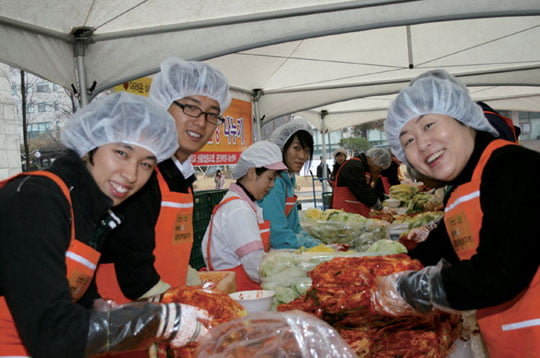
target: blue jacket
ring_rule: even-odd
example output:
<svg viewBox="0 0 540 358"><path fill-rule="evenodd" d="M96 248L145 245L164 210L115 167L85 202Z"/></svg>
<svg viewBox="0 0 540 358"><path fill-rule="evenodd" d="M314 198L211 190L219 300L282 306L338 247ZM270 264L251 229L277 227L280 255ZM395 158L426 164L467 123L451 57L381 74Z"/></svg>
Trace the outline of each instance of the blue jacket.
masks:
<svg viewBox="0 0 540 358"><path fill-rule="evenodd" d="M270 221L270 229L271 235L270 239L272 248L277 249L297 249L303 246L307 248L320 245L320 241L309 236L300 226L298 215L298 210L295 205L288 217L285 214L285 209L286 197L294 196L294 189L296 181L295 176L289 177L288 172L284 171L275 180L274 186L270 191L258 204L263 208L264 219Z"/></svg>

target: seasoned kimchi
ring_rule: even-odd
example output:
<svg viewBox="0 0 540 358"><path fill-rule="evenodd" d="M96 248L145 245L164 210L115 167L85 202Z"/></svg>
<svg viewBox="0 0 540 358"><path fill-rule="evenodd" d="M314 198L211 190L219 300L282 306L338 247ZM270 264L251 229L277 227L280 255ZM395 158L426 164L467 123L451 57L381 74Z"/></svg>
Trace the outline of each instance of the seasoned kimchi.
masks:
<svg viewBox="0 0 540 358"><path fill-rule="evenodd" d="M287 311L297 309L317 316L336 328L343 338L360 357L379 358L401 357L406 358L420 357L441 358L446 357L452 344L460 336L461 315L447 313L436 310L426 315L412 315L396 317L382 316L373 309L371 303L371 294L376 286L376 277L409 270L418 270L422 268L421 263L404 254L384 256L341 257L322 263L308 273L312 280L312 285L304 295L287 304L281 304L276 308L280 311Z"/></svg>

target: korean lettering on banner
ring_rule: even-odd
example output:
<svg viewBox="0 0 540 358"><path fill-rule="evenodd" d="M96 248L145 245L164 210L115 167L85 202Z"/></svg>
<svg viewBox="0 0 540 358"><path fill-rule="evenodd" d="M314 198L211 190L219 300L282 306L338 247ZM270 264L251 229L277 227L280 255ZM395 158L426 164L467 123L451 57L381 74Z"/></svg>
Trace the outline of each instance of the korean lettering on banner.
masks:
<svg viewBox="0 0 540 358"><path fill-rule="evenodd" d="M126 82L120 85L115 86L113 89L115 92L122 91L144 96L148 96L149 90L152 80L152 78L148 77L143 77L138 79Z"/></svg>
<svg viewBox="0 0 540 358"><path fill-rule="evenodd" d="M252 125L251 102L233 99L228 109L224 112L225 122L217 128L214 134L207 143L201 150L190 157L193 165L219 165L236 164L243 150L252 144Z"/></svg>

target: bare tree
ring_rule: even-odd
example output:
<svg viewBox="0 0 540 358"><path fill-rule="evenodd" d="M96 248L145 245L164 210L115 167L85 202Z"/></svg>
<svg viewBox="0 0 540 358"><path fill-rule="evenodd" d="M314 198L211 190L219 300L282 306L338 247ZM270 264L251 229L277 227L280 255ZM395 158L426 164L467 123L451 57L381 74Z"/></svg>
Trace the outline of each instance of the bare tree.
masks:
<svg viewBox="0 0 540 358"><path fill-rule="evenodd" d="M13 98L18 105L18 115L21 120L23 149L26 168L30 168L33 155L38 152L47 153L58 151L61 147L59 131L65 124L70 115L76 111L78 102L70 91L36 76L15 68L11 68L10 82L13 89Z"/></svg>
<svg viewBox="0 0 540 358"><path fill-rule="evenodd" d="M21 104L21 108L23 131L23 142L25 157L26 164L26 168L30 168L30 159L28 143L27 132L27 118L26 105L27 91L25 77L25 72L21 70L20 72Z"/></svg>

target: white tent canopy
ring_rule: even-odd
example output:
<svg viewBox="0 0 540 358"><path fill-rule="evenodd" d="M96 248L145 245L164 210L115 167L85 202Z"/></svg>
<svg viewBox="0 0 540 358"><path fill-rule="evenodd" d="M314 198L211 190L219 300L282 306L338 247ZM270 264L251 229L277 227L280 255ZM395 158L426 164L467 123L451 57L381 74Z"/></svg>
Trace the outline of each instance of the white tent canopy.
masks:
<svg viewBox="0 0 540 358"><path fill-rule="evenodd" d="M301 112L319 127L321 110L326 110L325 124L330 129L337 129L361 122L383 118L389 102L409 80L425 70L442 67L459 76L468 84L475 99L482 99L498 109L540 111L540 1L536 0L362 0L350 1L328 0L269 0L237 1L191 0L3 0L0 4L0 61L28 71L68 88L91 87L90 97L117 84L157 72L160 61L169 56L205 60L224 71L235 89L255 96L256 114L270 119L285 114ZM82 91L83 103L87 92Z"/></svg>

